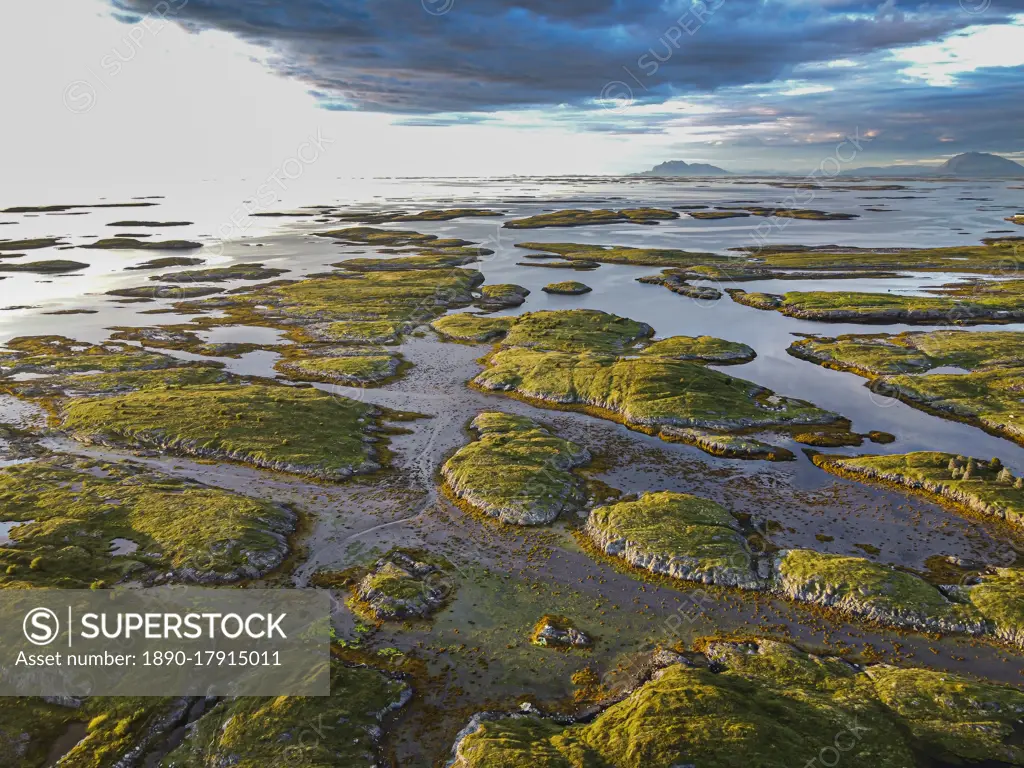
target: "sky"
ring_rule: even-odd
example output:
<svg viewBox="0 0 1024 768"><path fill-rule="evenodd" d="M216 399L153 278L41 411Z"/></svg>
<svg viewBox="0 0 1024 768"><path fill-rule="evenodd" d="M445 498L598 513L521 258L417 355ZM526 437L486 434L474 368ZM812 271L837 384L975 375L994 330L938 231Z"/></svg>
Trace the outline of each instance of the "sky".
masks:
<svg viewBox="0 0 1024 768"><path fill-rule="evenodd" d="M962 151L986 151L1024 160L1024 0L886 0L869 4L850 0L333 0L38 0L0 5L0 65L5 73L0 158L6 181L40 185L103 180L169 180L263 175L299 162L325 177L621 174L643 170L667 159L710 162L735 172L772 171L805 174L827 161L844 167L939 162Z"/></svg>

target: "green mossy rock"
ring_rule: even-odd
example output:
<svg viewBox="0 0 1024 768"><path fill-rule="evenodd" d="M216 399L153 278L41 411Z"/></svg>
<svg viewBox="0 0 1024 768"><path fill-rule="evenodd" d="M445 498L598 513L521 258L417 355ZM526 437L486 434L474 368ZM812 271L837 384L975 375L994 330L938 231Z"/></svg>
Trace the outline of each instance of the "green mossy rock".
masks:
<svg viewBox="0 0 1024 768"><path fill-rule="evenodd" d="M467 342L482 343L503 337L515 321L515 318L505 317L490 317L467 313L448 315L433 322L430 326L444 338Z"/></svg>
<svg viewBox="0 0 1024 768"><path fill-rule="evenodd" d="M61 260L57 259L31 262L0 262L0 271L44 274L72 272L87 268L90 264L68 260Z"/></svg>
<svg viewBox="0 0 1024 768"><path fill-rule="evenodd" d="M1024 707L1024 695L1015 689L975 682L953 675L923 670L873 666L863 671L838 659L811 655L777 642L761 641L752 644L712 643L696 665L676 664L656 673L655 678L584 725L563 725L536 715L477 716L464 731L456 745L452 768L675 768L693 765L702 768L791 768L835 760L883 768L907 768L935 758L954 764L985 760L1022 764L1024 753L1015 736Z"/></svg>
<svg viewBox="0 0 1024 768"><path fill-rule="evenodd" d="M497 353L489 359L489 367L474 379L474 384L484 390L512 392L528 398L562 406L599 409L631 426L640 428L685 427L729 431L755 427L764 428L833 423L841 419L838 415L817 408L806 402L778 396L757 385L696 364L650 355L622 359L604 355L536 351L528 349L509 349ZM505 339L505 344L511 344L519 328L516 324Z"/></svg>
<svg viewBox="0 0 1024 768"><path fill-rule="evenodd" d="M688 494L662 492L644 494L637 500L592 509L586 525L586 532L598 547L607 554L620 557L639 568L685 580L755 589L763 585L757 577L754 560L736 519L725 509L712 501Z"/></svg>
<svg viewBox="0 0 1024 768"><path fill-rule="evenodd" d="M257 577L280 565L288 550L285 536L295 528L295 515L281 507L226 491L186 482L128 463L110 465L60 455L52 459L21 464L0 470L0 504L5 521L22 521L10 531L10 541L0 546L0 587L86 588L99 579L111 584L128 577L148 583L170 581L215 582ZM118 555L115 540L135 544Z"/></svg>
<svg viewBox="0 0 1024 768"><path fill-rule="evenodd" d="M548 227L573 227L600 224L626 223L655 224L659 221L679 218L679 213L669 210L653 208L632 208L619 210L599 209L593 210L569 209L540 214L520 219L509 220L503 224L504 228L521 229L536 229Z"/></svg>
<svg viewBox="0 0 1024 768"><path fill-rule="evenodd" d="M551 294L570 295L582 295L591 292L592 288L583 283L576 281L564 281L546 285L542 290L547 293Z"/></svg>
<svg viewBox="0 0 1024 768"><path fill-rule="evenodd" d="M370 667L350 668L336 662L332 671L331 697L317 697L236 698L224 700L197 721L189 730L183 742L160 762L161 768L207 768L213 765L229 765L235 768L265 768L276 765L292 768L333 768L337 766L382 765L381 724L384 719L407 702L412 692L404 682L393 680Z"/></svg>
<svg viewBox="0 0 1024 768"><path fill-rule="evenodd" d="M82 442L124 443L202 457L234 460L264 468L339 481L354 473L377 470L372 447L364 441L376 413L371 406L314 389L282 386L225 384L188 387L170 390L146 390L110 397L73 399L66 404L61 427Z"/></svg>
<svg viewBox="0 0 1024 768"><path fill-rule="evenodd" d="M1024 318L1024 279L1000 282L959 284L941 289L942 296L912 296L890 293L799 291L782 295L749 293L736 289L728 291L736 302L760 309L777 310L788 317L825 322L904 323L941 324L945 325L1008 322Z"/></svg>
<svg viewBox="0 0 1024 768"><path fill-rule="evenodd" d="M217 282L239 280L264 280L277 277L291 270L267 267L260 263L240 263L231 266L200 269L151 276L149 280L167 283Z"/></svg>
<svg viewBox="0 0 1024 768"><path fill-rule="evenodd" d="M723 256L713 253L691 252L675 249L658 249L569 243L525 242L517 243L515 247L538 251L546 254L559 256L570 262L582 261L600 263L623 264L642 266L686 268L700 266L719 265L724 267L741 265L745 262L735 257Z"/></svg>
<svg viewBox="0 0 1024 768"><path fill-rule="evenodd" d="M531 312L517 317L503 342L503 346L566 352L578 352L587 351L613 353L623 351L633 346L639 341L653 335L653 329L647 324L597 310L575 309Z"/></svg>
<svg viewBox="0 0 1024 768"><path fill-rule="evenodd" d="M1017 526L1024 525L1024 489L1018 488L1012 474L986 460L971 459L973 466L966 480L963 475L968 463L967 458L940 452L913 452L905 454L851 457L820 454L811 457L816 465L830 472L863 481L894 485L927 495L940 504L969 509L979 514L997 517Z"/></svg>
<svg viewBox="0 0 1024 768"><path fill-rule="evenodd" d="M644 354L652 355L687 361L718 365L740 364L752 361L756 356L755 350L748 345L705 335L697 337L675 336L653 342L642 350Z"/></svg>
<svg viewBox="0 0 1024 768"><path fill-rule="evenodd" d="M986 630L983 618L969 606L951 602L936 588L916 575L862 558L840 555L818 553L811 550L787 550L776 555L773 572L775 589L789 598L836 609L891 626L903 626L927 631L983 634Z"/></svg>
<svg viewBox="0 0 1024 768"><path fill-rule="evenodd" d="M474 304L484 311L496 311L502 309L517 307L523 304L531 292L527 289L516 284L494 284L481 286L479 290L481 295Z"/></svg>
<svg viewBox="0 0 1024 768"><path fill-rule="evenodd" d="M313 354L293 353L277 361L274 368L290 380L341 384L346 385L374 385L383 383L396 376L401 362L400 356L380 354L380 350L349 348L332 352L318 350Z"/></svg>
<svg viewBox="0 0 1024 768"><path fill-rule="evenodd" d="M485 412L476 417L471 426L478 433L479 439L462 448L443 465L442 474L449 488L456 497L502 522L519 525L538 525L552 522L561 513L579 508L583 501L582 480L571 472L573 468L587 463L591 458L586 449L556 436L532 420L497 412Z"/></svg>

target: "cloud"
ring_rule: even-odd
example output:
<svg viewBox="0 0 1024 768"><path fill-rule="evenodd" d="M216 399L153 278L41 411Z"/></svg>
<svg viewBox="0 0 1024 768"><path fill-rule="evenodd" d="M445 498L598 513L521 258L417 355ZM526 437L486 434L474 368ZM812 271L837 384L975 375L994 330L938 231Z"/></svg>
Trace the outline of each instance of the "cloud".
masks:
<svg viewBox="0 0 1024 768"><path fill-rule="evenodd" d="M172 18L191 29L224 30L265 49L267 63L278 73L302 81L323 108L334 111L356 110L392 114L396 125L414 127L482 125L520 129L545 128L597 134L676 139L680 146L712 146L721 154L736 148L815 148L855 131L872 135L872 152L917 156L966 150L1022 152L1024 139L1019 129L1024 112L1019 93L1024 74L1015 57L994 57L986 40L1003 40L1024 22L1024 0L873 0L558 0L188 0ZM149 12L155 0L112 0L116 13L128 16ZM920 76L936 60L944 67L941 78ZM964 63L974 39L975 64Z"/></svg>
<svg viewBox="0 0 1024 768"><path fill-rule="evenodd" d="M993 23L997 18L993 9L983 16L966 13L958 3L902 3L895 12L892 0L879 7L877 3L738 0L562 0L558 2L531 0L423 0L422 6L412 0L297 0L270 2L243 0L188 0L174 18L193 27L226 30L267 48L275 70L307 82L328 106L395 113L484 112L503 109L592 103L609 80L627 81L638 101L657 102L677 93L709 92L723 87L769 83L807 62L836 60L931 41L975 23ZM154 0L115 0L115 7L125 13L146 13ZM999 6L1006 9L1024 0L1011 0Z"/></svg>

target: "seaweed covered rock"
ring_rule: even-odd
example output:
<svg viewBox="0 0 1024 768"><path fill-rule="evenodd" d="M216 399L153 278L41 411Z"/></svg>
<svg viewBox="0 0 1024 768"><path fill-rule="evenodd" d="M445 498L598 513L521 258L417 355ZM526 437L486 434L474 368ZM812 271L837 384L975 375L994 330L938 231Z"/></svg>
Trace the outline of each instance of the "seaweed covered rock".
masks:
<svg viewBox="0 0 1024 768"><path fill-rule="evenodd" d="M531 312L517 317L502 343L505 347L519 347L529 349L568 352L580 352L584 351L612 353L621 352L633 347L637 342L653 335L653 329L647 324L597 310L575 309Z"/></svg>
<svg viewBox="0 0 1024 768"><path fill-rule="evenodd" d="M564 281L545 285L542 290L546 293L565 295L582 295L591 292L592 288L583 283L576 281Z"/></svg>
<svg viewBox="0 0 1024 768"><path fill-rule="evenodd" d="M590 765L623 768L734 767L791 768L833 759L882 768L906 768L934 758L953 764L988 760L1016 765L1024 762L1024 752L1016 737L1024 704L1024 694L1012 688L976 682L952 674L875 665L862 670L835 657L816 656L777 642L763 640L749 643L712 642L693 664L677 664L665 668L624 700L609 707L585 724L567 724L532 713L477 715L461 733L453 751L452 768L577 768Z"/></svg>
<svg viewBox="0 0 1024 768"><path fill-rule="evenodd" d="M331 766L384 765L382 738L386 719L406 704L411 697L411 690L405 682L393 679L374 669L366 667L347 667L335 661L331 676L331 697L244 697L224 699L190 726L180 744L160 763L167 768L207 768L213 765L241 768L263 768L274 765L286 765L290 768L327 768Z"/></svg>
<svg viewBox="0 0 1024 768"><path fill-rule="evenodd" d="M685 580L755 589L763 586L763 580L758 578L755 557L750 551L736 519L724 508L709 500L683 493L660 492L643 494L637 501L620 502L592 510L586 524L586 533L603 552L621 558L639 568Z"/></svg>
<svg viewBox="0 0 1024 768"><path fill-rule="evenodd" d="M680 214L670 210L651 208L631 208L618 210L600 209L591 210L575 209L568 209L539 214L525 218L506 221L503 226L512 229L535 229L549 227L572 227L603 224L623 223L654 224L661 220L679 219Z"/></svg>
<svg viewBox="0 0 1024 768"><path fill-rule="evenodd" d="M674 336L652 342L641 351L645 354L665 357L678 360L717 365L742 364L756 359L756 351L746 344L730 341L715 337L705 335L700 337Z"/></svg>
<svg viewBox="0 0 1024 768"><path fill-rule="evenodd" d="M521 525L536 525L550 523L561 513L579 508L584 500L583 481L570 470L589 462L590 454L585 448L558 437L532 420L497 412L485 412L476 417L471 424L479 438L458 451L442 466L442 475L454 496L506 523Z"/></svg>
<svg viewBox="0 0 1024 768"><path fill-rule="evenodd" d="M208 458L233 460L259 467L336 481L380 468L368 438L378 412L373 407L315 389L284 386L224 384L193 386L164 390L144 390L116 396L72 399L65 406L61 427L77 440L105 444L129 444Z"/></svg>
<svg viewBox="0 0 1024 768"><path fill-rule="evenodd" d="M1024 570L1016 568L996 568L981 577L977 584L964 586L956 590L957 594L963 595L991 624L994 634L1001 639L1019 647L1024 647Z"/></svg>
<svg viewBox="0 0 1024 768"><path fill-rule="evenodd" d="M941 504L967 509L977 513L1002 519L1016 526L1024 525L1024 488L1018 487L1017 478L996 460L977 459L941 452L914 452L905 454L850 457L821 454L812 455L813 462L819 467L835 474L867 482L895 485L926 496Z"/></svg>
<svg viewBox="0 0 1024 768"><path fill-rule="evenodd" d="M367 605L376 619L387 620L410 618L426 618L440 608L450 596L451 587L440 564L436 562L428 562L403 551L393 551L375 563L374 568L360 580L356 592L357 598Z"/></svg>
<svg viewBox="0 0 1024 768"><path fill-rule="evenodd" d="M520 306L525 302L530 293L528 289L515 284L492 284L479 287L480 297L474 302L477 307L485 311L493 311Z"/></svg>
<svg viewBox="0 0 1024 768"><path fill-rule="evenodd" d="M401 365L401 357L388 354L378 348L343 347L337 348L300 348L286 351L286 355L275 363L275 369L289 380L331 383L359 386L379 385L396 376Z"/></svg>
<svg viewBox="0 0 1024 768"><path fill-rule="evenodd" d="M653 355L626 357L597 354L539 351L517 348L500 351L489 358L489 367L474 379L474 385L486 390L514 393L530 399L558 405L597 409L604 415L622 421L629 426L656 431L664 427L690 427L712 431L730 431L751 428L784 428L805 425L822 425L840 422L841 417L804 401L778 396L758 385L696 364ZM519 324L513 326L504 343L511 345Z"/></svg>
<svg viewBox="0 0 1024 768"><path fill-rule="evenodd" d="M983 617L970 606L952 602L935 587L916 575L862 558L815 552L811 550L788 550L777 553L773 567L774 589L789 598L836 609L887 625L907 627L927 631L984 634L987 629Z"/></svg>
<svg viewBox="0 0 1024 768"><path fill-rule="evenodd" d="M575 626L571 619L562 616L546 615L537 622L530 636L530 641L535 645L564 649L573 648L586 648L592 645L591 638Z"/></svg>
<svg viewBox="0 0 1024 768"><path fill-rule="evenodd" d="M446 316L434 321L430 326L444 338L460 341L482 343L503 337L515 321L513 317L489 317L471 313L460 313Z"/></svg>
<svg viewBox="0 0 1024 768"><path fill-rule="evenodd" d="M726 458L777 461L793 461L796 457L790 450L744 435L737 435L708 432L700 429L664 427L657 433L660 438L669 442L681 442L695 446L709 454Z"/></svg>
<svg viewBox="0 0 1024 768"><path fill-rule="evenodd" d="M177 582L227 582L257 577L279 566L288 552L286 536L295 528L296 515L283 507L192 482L182 481L130 463L108 464L65 456L0 469L0 504L7 522L17 522L0 550L0 586L83 588L97 581L112 583L128 578L148 583Z"/></svg>

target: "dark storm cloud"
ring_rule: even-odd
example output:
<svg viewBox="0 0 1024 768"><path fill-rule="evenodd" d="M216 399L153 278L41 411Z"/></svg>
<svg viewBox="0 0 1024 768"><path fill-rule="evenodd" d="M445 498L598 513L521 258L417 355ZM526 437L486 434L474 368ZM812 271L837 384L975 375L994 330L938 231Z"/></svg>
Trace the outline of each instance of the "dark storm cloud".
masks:
<svg viewBox="0 0 1024 768"><path fill-rule="evenodd" d="M996 23L1005 14L1024 7L1024 0L1001 0L982 13L967 13L958 1L881 3L820 0L693 0L513 0L276 0L187 0L173 17L189 27L227 30L273 51L272 64L280 72L308 83L326 106L398 113L484 112L509 108L592 104L609 81L627 82L637 101L656 103L671 95L704 93L728 87L772 82L807 62L851 57L933 40L975 23ZM115 0L115 6L124 13L151 11L154 0ZM819 74L819 78L840 78L842 72ZM984 0L962 0L968 8Z"/></svg>

